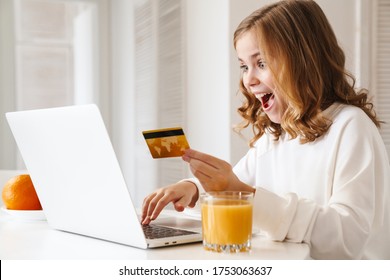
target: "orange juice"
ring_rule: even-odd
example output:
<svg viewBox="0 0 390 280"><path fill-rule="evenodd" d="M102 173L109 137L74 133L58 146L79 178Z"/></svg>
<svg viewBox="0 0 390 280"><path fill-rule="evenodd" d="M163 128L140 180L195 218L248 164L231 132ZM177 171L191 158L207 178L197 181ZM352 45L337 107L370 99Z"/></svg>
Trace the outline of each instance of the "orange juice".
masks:
<svg viewBox="0 0 390 280"><path fill-rule="evenodd" d="M251 193L249 199L235 198L231 199L225 196L212 198L211 196L202 200L201 208L203 240L205 248L214 251L247 251L250 247L252 231L252 214L253 210L252 201L252 195Z"/></svg>

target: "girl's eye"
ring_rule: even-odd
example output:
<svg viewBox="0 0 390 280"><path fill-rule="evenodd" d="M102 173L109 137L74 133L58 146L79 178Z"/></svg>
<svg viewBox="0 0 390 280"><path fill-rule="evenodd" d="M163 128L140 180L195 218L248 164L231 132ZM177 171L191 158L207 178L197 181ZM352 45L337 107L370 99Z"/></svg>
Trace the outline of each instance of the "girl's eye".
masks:
<svg viewBox="0 0 390 280"><path fill-rule="evenodd" d="M240 68L242 72L247 72L248 70L248 66L244 65L241 65Z"/></svg>
<svg viewBox="0 0 390 280"><path fill-rule="evenodd" d="M261 69L265 69L266 67L266 62L262 61L258 61L258 67Z"/></svg>

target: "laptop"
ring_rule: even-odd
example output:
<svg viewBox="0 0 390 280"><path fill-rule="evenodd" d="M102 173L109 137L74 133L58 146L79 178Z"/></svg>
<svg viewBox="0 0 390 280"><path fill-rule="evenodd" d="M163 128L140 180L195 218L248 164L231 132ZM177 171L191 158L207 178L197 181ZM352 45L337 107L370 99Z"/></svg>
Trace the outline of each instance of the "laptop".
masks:
<svg viewBox="0 0 390 280"><path fill-rule="evenodd" d="M49 225L55 229L114 242L144 249L201 241L201 225L199 219L181 219L170 217L158 219L146 227L141 225L140 220L129 192L116 156L98 107L94 104L62 107L6 113L6 117L28 171L32 179ZM150 236L155 228L165 232L162 237Z"/></svg>

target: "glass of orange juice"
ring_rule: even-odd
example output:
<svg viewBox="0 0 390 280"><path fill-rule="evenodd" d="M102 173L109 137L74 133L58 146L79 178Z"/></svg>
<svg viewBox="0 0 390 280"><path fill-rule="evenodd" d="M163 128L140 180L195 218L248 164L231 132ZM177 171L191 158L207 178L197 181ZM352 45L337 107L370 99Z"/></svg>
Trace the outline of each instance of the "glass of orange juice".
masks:
<svg viewBox="0 0 390 280"><path fill-rule="evenodd" d="M252 227L253 203L253 193L247 192L224 191L222 192L214 192L202 193L200 196L201 207L202 225L203 245L206 250L231 253L240 252L245 252L250 251L251 247Z"/></svg>

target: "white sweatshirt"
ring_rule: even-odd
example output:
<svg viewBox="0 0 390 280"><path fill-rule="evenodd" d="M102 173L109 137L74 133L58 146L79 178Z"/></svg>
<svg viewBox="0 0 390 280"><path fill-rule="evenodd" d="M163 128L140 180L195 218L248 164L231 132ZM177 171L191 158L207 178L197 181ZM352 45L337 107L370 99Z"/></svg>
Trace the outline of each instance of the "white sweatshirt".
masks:
<svg viewBox="0 0 390 280"><path fill-rule="evenodd" d="M254 203L254 224L267 234L272 240L310 244L311 258L320 259L390 259L390 165L382 139L375 125L362 110L357 107L333 103L324 113L333 123L327 133L312 143L300 144L298 139L288 139L288 135L283 135L278 141L274 141L272 135L264 134L233 169L241 181L256 188ZM203 189L197 180L190 180L196 183L201 192Z"/></svg>

